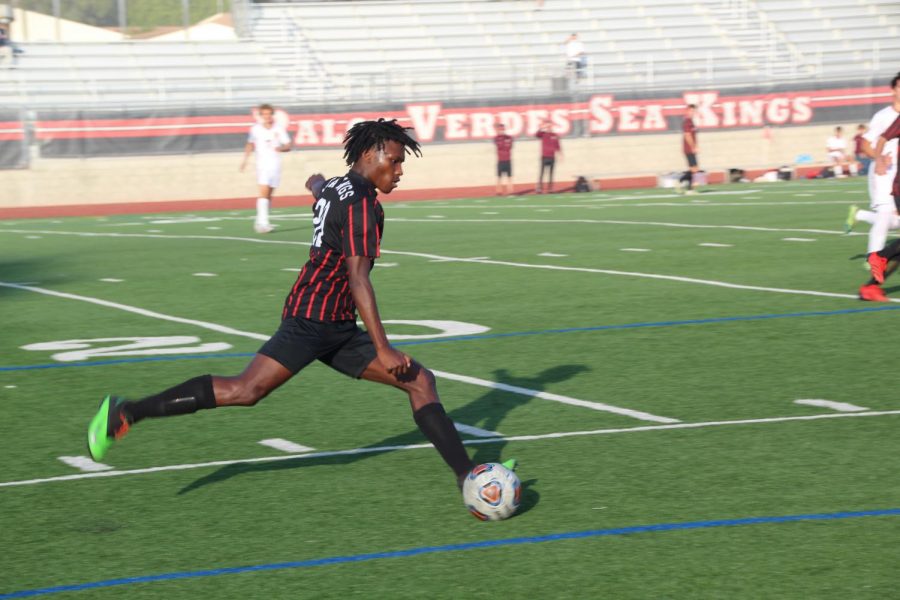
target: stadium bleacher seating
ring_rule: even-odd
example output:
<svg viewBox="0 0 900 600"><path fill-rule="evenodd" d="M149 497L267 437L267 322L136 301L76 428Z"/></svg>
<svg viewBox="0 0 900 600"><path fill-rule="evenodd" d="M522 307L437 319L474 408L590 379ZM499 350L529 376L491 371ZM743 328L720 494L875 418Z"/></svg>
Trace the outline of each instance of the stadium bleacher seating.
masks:
<svg viewBox="0 0 900 600"><path fill-rule="evenodd" d="M534 0L383 0L244 3L249 12L245 39L232 42L195 42L25 43L18 70L0 71L0 102L6 105L162 104L245 103L266 100L280 103L309 104L440 99L539 97L562 93L623 92L665 87L750 85L794 78L836 79L880 76L900 60L900 3L895 0L715 0L547 0L539 11ZM578 32L589 56L585 79L575 82L566 69L564 41L571 32Z"/></svg>
<svg viewBox="0 0 900 600"><path fill-rule="evenodd" d="M170 104L203 104L209 102L257 102L268 97L277 102L287 100L287 90L260 47L252 41L178 42L127 41L103 43L44 43L22 44L25 53L20 56L16 70L0 69L0 104L8 106L22 105L34 108L66 106L124 106Z"/></svg>

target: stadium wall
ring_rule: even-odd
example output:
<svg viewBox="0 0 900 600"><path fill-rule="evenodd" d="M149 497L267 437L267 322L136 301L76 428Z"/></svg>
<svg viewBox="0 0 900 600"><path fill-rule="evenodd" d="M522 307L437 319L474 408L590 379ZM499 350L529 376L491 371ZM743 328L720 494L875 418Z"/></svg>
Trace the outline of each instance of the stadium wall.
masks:
<svg viewBox="0 0 900 600"><path fill-rule="evenodd" d="M857 122L863 122L889 98L886 90L869 86L846 85L814 90L770 90L765 93L700 91L654 97L597 95L574 101L523 105L503 103L451 106L435 102L352 111L310 111L287 106L279 117L286 121L297 150L285 156L285 174L279 195L305 197L302 186L308 172L343 173L340 148L341 135L354 120L386 115L414 128L424 147L424 158L411 160L401 186L405 190L458 190L461 195L489 191L495 180L492 124L500 119L516 137L513 155L514 179L525 189L532 186L538 171L538 145L531 133L547 117L562 136L563 155L557 164L557 179L565 183L582 174L592 178L651 175L631 183L650 183L656 174L683 169L679 131L684 104L697 103L701 166L709 170L768 168L795 163L801 155L824 163L824 142L836 124L844 124L849 142ZM208 109L183 111L39 111L33 126L37 151L29 169L2 173L0 207L12 207L183 200L211 200L254 196L254 175L236 171L247 130L254 121L249 112Z"/></svg>

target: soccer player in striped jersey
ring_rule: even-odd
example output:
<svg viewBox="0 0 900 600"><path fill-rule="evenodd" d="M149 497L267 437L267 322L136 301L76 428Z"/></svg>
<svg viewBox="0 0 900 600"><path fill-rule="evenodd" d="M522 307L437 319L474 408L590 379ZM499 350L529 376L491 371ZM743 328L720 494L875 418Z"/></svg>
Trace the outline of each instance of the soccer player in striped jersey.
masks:
<svg viewBox="0 0 900 600"><path fill-rule="evenodd" d="M380 251L385 215L376 193L389 194L399 183L407 153L420 154L419 144L395 121L378 120L356 123L344 138L344 156L350 169L346 175L323 181L314 175L307 184L319 194L314 206L313 237L309 258L287 296L279 329L262 347L240 375L229 377L202 375L137 402L107 395L89 426L88 443L92 458L101 460L115 440L120 438L136 423L145 418L177 415L226 406L253 406L316 359L344 374L396 387L407 393L416 424L455 474L459 485L474 466L440 401L432 372L409 356L390 345L379 314L370 273ZM361 329L355 320L358 311L366 329Z"/></svg>

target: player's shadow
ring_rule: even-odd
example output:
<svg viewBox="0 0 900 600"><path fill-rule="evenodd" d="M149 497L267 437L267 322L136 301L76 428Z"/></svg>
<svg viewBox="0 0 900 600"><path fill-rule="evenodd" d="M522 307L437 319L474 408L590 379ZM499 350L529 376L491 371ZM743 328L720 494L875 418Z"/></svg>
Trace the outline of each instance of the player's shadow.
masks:
<svg viewBox="0 0 900 600"><path fill-rule="evenodd" d="M15 284L27 284L40 285L37 281L45 284L49 281L56 281L62 278L56 271L58 262L55 257L51 258L16 260L0 260L0 282ZM32 294L32 292L4 286L0 286L0 295L27 294Z"/></svg>
<svg viewBox="0 0 900 600"><path fill-rule="evenodd" d="M447 413L454 422L501 434L482 438L468 439L468 448L474 448L472 458L475 463L500 462L507 443L499 429L506 416L514 409L534 400L534 396L497 389L493 389L464 406ZM404 446L422 443L426 441L418 428L384 439L359 449L352 454L302 457L269 462L233 464L225 466L188 484L179 491L179 495L244 474L264 472L313 466L350 464L376 454L392 451ZM584 365L560 365L546 370L532 377L515 377L505 369L494 370L494 381L507 386L526 388L535 392L543 391L547 385L564 381L590 369ZM524 512L537 503L539 495L535 490L529 488L536 480L523 481L523 497L520 512Z"/></svg>

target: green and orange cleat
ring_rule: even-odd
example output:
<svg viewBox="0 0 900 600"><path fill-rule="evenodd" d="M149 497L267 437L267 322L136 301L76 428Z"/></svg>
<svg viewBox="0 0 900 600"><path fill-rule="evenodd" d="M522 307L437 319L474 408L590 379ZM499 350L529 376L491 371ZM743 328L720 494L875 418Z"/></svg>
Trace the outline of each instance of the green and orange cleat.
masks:
<svg viewBox="0 0 900 600"><path fill-rule="evenodd" d="M124 401L119 397L107 395L101 403L98 411L89 424L87 443L89 452L94 461L100 461L106 454L114 442L126 434L130 426L130 422L121 407Z"/></svg>

